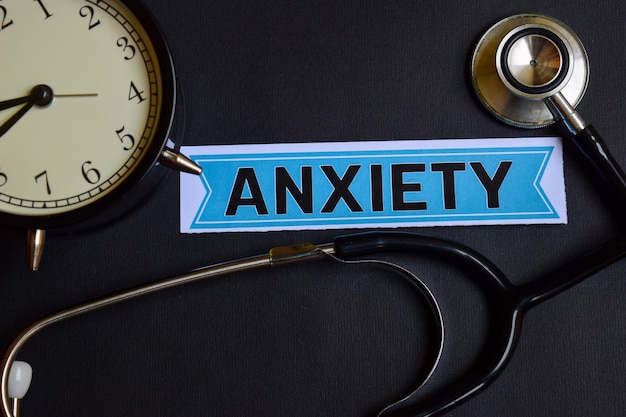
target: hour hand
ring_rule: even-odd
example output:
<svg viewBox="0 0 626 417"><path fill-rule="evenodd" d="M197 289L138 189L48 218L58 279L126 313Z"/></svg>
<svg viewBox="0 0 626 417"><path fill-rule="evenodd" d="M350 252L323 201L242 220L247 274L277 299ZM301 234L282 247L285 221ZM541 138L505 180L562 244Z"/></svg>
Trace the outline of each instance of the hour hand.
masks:
<svg viewBox="0 0 626 417"><path fill-rule="evenodd" d="M0 126L0 138L6 133L35 105L42 107L49 105L53 101L54 96L53 90L48 86L44 85L38 85L33 88L28 96L20 98L5 101L0 104L0 110L19 105L24 103L23 107L18 110L15 114Z"/></svg>
<svg viewBox="0 0 626 417"><path fill-rule="evenodd" d="M20 105L27 103L32 100L31 95L27 96L13 99L7 100L0 102L0 111L4 110Z"/></svg>

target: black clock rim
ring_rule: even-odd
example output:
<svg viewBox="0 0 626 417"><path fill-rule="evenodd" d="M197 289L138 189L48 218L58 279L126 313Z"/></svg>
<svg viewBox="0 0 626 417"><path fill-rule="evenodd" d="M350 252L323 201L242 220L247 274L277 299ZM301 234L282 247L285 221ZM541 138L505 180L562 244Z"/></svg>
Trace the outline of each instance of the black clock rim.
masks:
<svg viewBox="0 0 626 417"><path fill-rule="evenodd" d="M177 96L177 87L175 71L172 54L162 31L152 14L141 0L116 0L128 8L136 17L149 37L155 51L160 66L163 98L160 115L151 144L140 161L130 174L123 181L107 194L95 201L84 206L66 212L49 215L37 215L29 216L0 212L0 224L12 227L49 230L80 227L84 223L89 227L93 224L99 224L98 218L105 222L108 221L111 214L106 212L113 207L123 205L124 200L132 199L131 195L147 178L155 168L167 144L174 120ZM121 210L116 208L114 218L129 210L139 202L133 201L130 206ZM149 187L153 188L156 184L150 182Z"/></svg>

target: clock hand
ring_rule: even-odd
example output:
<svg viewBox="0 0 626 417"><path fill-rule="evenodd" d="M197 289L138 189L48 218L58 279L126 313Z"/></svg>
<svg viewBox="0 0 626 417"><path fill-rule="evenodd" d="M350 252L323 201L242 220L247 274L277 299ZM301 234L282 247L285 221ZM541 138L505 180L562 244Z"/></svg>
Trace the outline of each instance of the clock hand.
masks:
<svg viewBox="0 0 626 417"><path fill-rule="evenodd" d="M0 111L4 110L23 104L27 103L32 100L32 96L30 93L28 96L12 99L7 100L0 102ZM82 93L78 94L54 94L54 97L58 98L69 97L96 97L99 95L96 93Z"/></svg>
<svg viewBox="0 0 626 417"><path fill-rule="evenodd" d="M29 102L31 100L31 96L29 95L27 96L8 100L0 102L0 111Z"/></svg>
<svg viewBox="0 0 626 417"><path fill-rule="evenodd" d="M43 107L48 105L54 100L54 94L51 88L45 85L36 85L27 97L20 99L9 100L14 106L16 101L24 100L25 103L23 107L17 112L0 127L0 138L11 129L33 106Z"/></svg>
<svg viewBox="0 0 626 417"><path fill-rule="evenodd" d="M0 127L0 138L11 129L35 104L35 101L30 101L25 105L16 113Z"/></svg>
<svg viewBox="0 0 626 417"><path fill-rule="evenodd" d="M53 96L57 98L74 97L97 97L98 95L98 93L77 93L73 94L56 94Z"/></svg>

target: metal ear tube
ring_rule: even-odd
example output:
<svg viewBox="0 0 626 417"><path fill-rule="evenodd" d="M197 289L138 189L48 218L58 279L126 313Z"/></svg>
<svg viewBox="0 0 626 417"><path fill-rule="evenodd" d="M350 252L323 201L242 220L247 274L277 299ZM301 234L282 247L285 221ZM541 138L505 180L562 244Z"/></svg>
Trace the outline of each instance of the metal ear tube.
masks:
<svg viewBox="0 0 626 417"><path fill-rule="evenodd" d="M17 417L16 412L18 405L16 398L21 397L25 393L24 384L18 384L19 380L25 379L16 377L18 371L24 377L30 374L30 365L15 360L23 346L34 336L51 326L91 312L110 307L121 303L186 284L241 272L315 260L326 260L337 261L348 264L378 264L398 273L417 290L428 306L434 335L426 360L426 370L418 376L419 384L412 392L382 410L379 415L387 414L387 410L401 406L417 392L430 378L438 365L444 345L444 328L442 314L436 299L427 286L414 274L401 266L382 260L349 260L350 256L354 256L359 252L350 239L338 239L333 243L316 245L312 244L299 244L271 249L267 254L243 258L208 266L203 268L107 296L54 313L33 323L22 331L12 342L0 363L1 380L0 387L3 417ZM416 242L410 249L415 252L438 240L435 238L411 239L407 240ZM372 234L359 238L359 244L371 243L372 249L376 249L381 241L378 235ZM383 246L388 245L388 240L382 239Z"/></svg>

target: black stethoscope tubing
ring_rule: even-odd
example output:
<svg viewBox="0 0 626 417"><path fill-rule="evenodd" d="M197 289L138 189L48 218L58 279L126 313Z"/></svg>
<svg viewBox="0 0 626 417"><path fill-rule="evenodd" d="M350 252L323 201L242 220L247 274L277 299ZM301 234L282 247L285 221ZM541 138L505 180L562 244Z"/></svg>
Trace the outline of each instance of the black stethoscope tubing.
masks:
<svg viewBox="0 0 626 417"><path fill-rule="evenodd" d="M573 261L527 284L519 286L513 285L501 270L484 256L470 248L449 240L400 232L392 233L375 232L337 238L334 243L338 256L358 256L381 252L402 252L432 255L448 261L453 258L455 266L466 269L468 275L482 290L486 297L489 321L487 343L472 367L454 381L435 393L429 398L413 406L386 415L397 417L421 417L441 415L481 392L495 380L505 368L512 356L521 334L523 319L527 311L561 293L626 256L626 236L622 235L577 258Z"/></svg>

